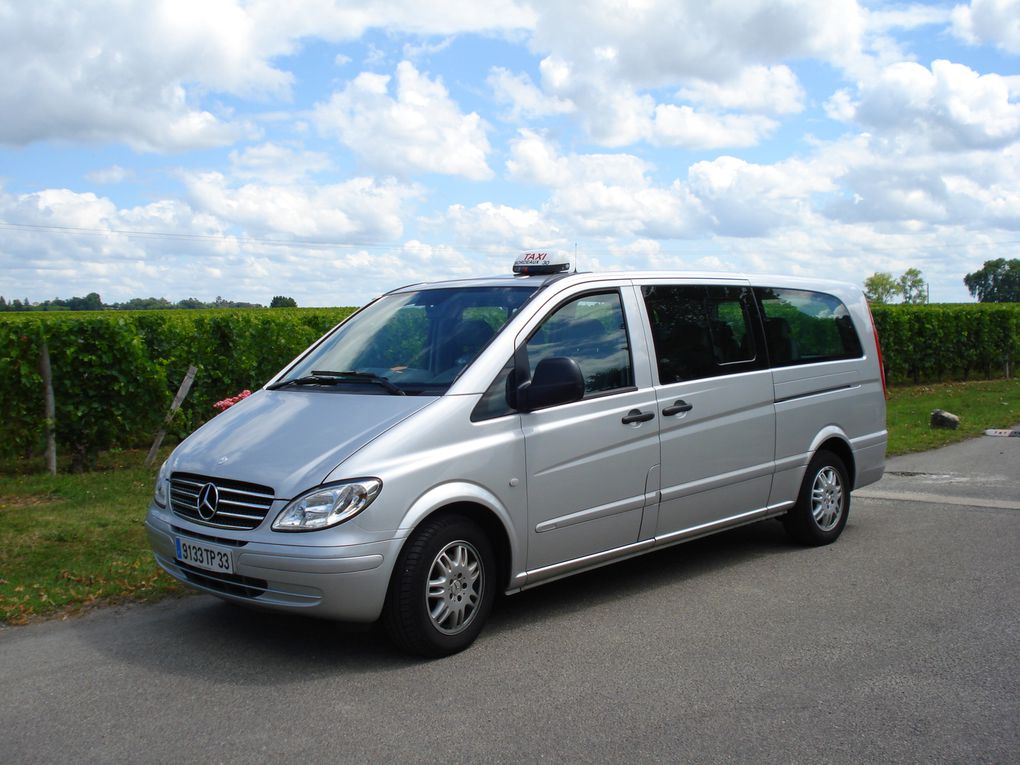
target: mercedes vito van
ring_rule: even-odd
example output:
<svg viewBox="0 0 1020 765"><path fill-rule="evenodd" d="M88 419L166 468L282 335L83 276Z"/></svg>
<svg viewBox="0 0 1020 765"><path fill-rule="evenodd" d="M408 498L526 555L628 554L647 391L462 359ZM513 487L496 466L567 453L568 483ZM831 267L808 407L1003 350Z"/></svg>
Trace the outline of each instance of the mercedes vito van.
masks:
<svg viewBox="0 0 1020 765"><path fill-rule="evenodd" d="M568 262L530 252L504 277L417 284L388 292L347 319L295 359L266 386L208 422L178 446L160 470L145 525L158 565L189 586L243 604L358 622L383 620L392 639L407 651L435 657L464 649L480 632L498 592L511 593L638 554L763 519L780 518L795 541L816 546L836 541L847 522L851 491L882 477L886 444L884 380L877 336L864 295L853 285L805 278L684 273L570 273Z"/></svg>

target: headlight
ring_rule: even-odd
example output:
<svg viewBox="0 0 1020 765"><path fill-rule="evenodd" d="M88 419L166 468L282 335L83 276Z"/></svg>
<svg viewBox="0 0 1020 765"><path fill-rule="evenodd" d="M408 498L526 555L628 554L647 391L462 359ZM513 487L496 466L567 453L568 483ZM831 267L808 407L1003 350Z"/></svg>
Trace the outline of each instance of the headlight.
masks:
<svg viewBox="0 0 1020 765"><path fill-rule="evenodd" d="M349 520L367 507L380 492L382 484L379 479L370 478L320 487L297 498L286 506L273 523L272 528L278 531L309 531L327 528Z"/></svg>
<svg viewBox="0 0 1020 765"><path fill-rule="evenodd" d="M168 475L167 477L168 459L161 466L157 476L154 493L154 503L161 508L167 507L168 485Z"/></svg>

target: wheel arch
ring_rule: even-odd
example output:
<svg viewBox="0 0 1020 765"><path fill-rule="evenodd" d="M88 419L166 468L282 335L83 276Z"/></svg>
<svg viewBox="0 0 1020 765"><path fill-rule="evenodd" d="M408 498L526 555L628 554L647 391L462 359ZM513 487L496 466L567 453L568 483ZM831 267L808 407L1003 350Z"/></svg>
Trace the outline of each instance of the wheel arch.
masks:
<svg viewBox="0 0 1020 765"><path fill-rule="evenodd" d="M447 484L436 488L425 494L414 503L400 524L400 529L404 536L401 549L424 522L442 516L461 516L478 524L491 542L496 556L496 569L499 576L498 585L501 592L508 588L518 551L514 539L513 524L507 510L492 493L474 484Z"/></svg>
<svg viewBox="0 0 1020 765"><path fill-rule="evenodd" d="M852 448L849 442L841 432L822 433L811 451L812 457L820 451L828 451L839 457L846 468L849 485L849 490L853 490L856 480L856 464Z"/></svg>

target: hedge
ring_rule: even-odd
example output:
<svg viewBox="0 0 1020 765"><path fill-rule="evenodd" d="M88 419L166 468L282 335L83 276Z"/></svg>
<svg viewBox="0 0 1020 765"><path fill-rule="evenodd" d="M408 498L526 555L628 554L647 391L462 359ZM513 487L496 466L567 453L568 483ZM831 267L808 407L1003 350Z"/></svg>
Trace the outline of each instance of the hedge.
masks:
<svg viewBox="0 0 1020 765"><path fill-rule="evenodd" d="M871 305L879 335L888 379L893 383L912 383L935 382L958 379L963 380L976 376L987 378L1009 376L1020 361L1020 303L980 303L974 304L890 305Z"/></svg>
<svg viewBox="0 0 1020 765"><path fill-rule="evenodd" d="M72 455L74 468L89 468L100 451L117 446L143 446L159 427L190 364L199 369L191 392L172 423L171 432L182 437L216 413L211 404L245 389L258 388L324 332L354 312L354 308L236 310L238 309L6 314L0 322L0 456L25 458L42 452L46 429L40 359L44 340L50 355L56 407L55 421L58 452Z"/></svg>
<svg viewBox="0 0 1020 765"><path fill-rule="evenodd" d="M44 397L39 365L42 342L47 342L53 371L58 451L72 456L75 468L88 468L100 451L113 447L144 446L158 428L190 364L199 368L192 390L170 428L172 434L182 437L215 414L212 403L244 390L259 387L309 344L353 312L353 308L303 309L252 309L31 313L0 314L0 457L26 457L42 453L45 438ZM1020 304L873 305L888 377L891 383L915 383L1008 375L1020 361Z"/></svg>

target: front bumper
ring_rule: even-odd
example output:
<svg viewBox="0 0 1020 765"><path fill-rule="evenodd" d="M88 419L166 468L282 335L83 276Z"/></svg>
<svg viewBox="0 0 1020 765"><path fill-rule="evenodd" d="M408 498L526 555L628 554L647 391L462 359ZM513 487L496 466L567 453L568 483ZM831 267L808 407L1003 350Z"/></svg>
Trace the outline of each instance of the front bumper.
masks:
<svg viewBox="0 0 1020 765"><path fill-rule="evenodd" d="M285 544L221 537L214 530L198 528L152 504L146 519L146 530L156 561L166 572L188 586L233 601L276 610L299 611L307 615L352 622L372 622L380 617L395 559L403 540L399 538L365 543L331 546L294 545L300 535L287 534ZM234 564L234 574L212 572L193 567L176 559L175 537L190 538L230 548Z"/></svg>

